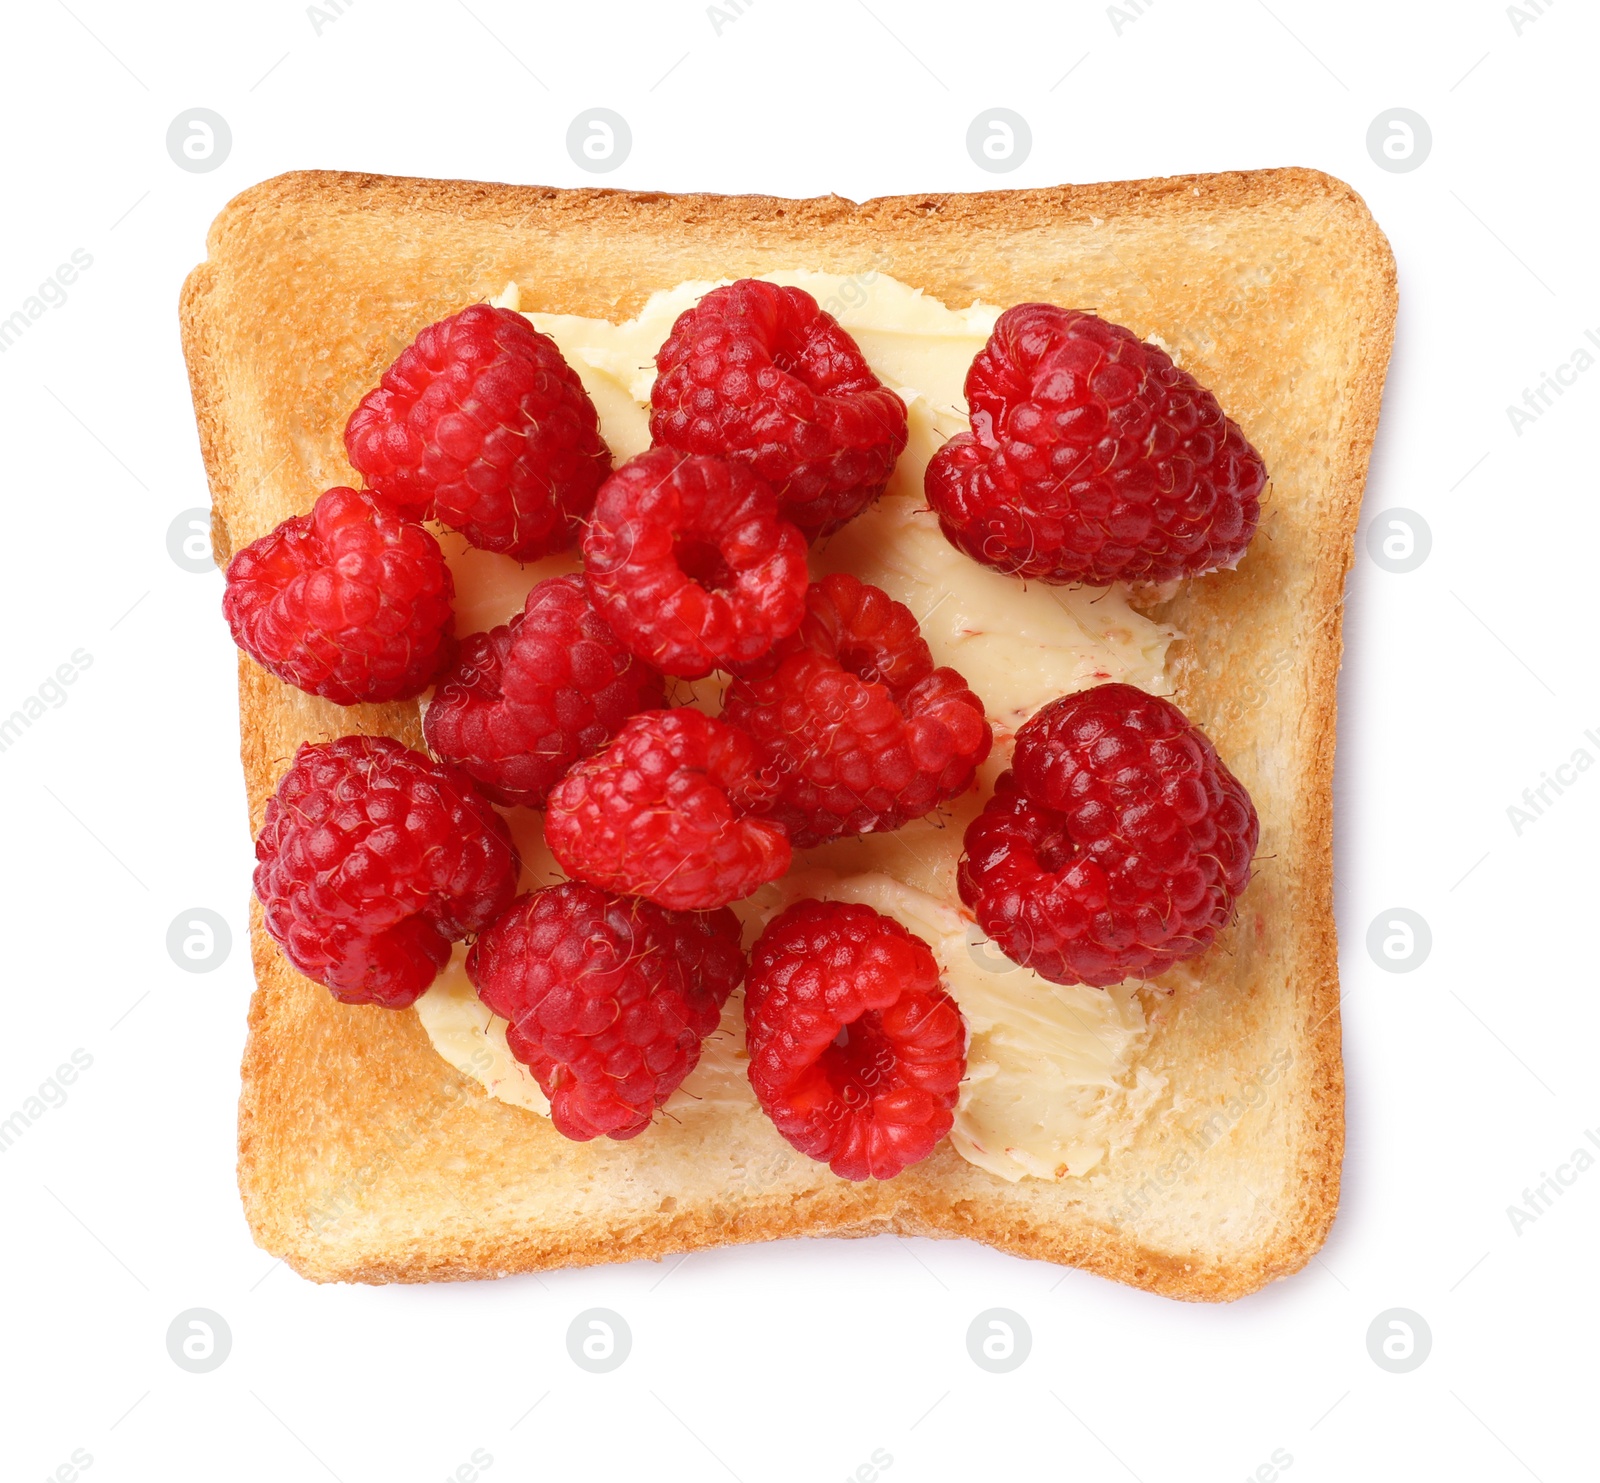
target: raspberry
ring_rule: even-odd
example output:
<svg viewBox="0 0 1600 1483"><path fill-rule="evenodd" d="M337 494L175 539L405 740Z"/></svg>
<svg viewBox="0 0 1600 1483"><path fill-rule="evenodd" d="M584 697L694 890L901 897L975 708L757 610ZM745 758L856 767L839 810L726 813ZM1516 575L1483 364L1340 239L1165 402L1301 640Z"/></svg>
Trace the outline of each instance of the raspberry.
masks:
<svg viewBox="0 0 1600 1483"><path fill-rule="evenodd" d="M1150 977L1206 949L1231 918L1236 900L1248 883L1260 828L1250 797L1203 736L1173 703L1124 684L1110 683L1058 699L1040 711L1018 731L1012 769L999 778L994 796L968 828L957 880L962 900L975 911L978 923L1008 957L1052 981L1106 987L1131 976Z"/></svg>
<svg viewBox="0 0 1600 1483"><path fill-rule="evenodd" d="M932 457L925 474L925 493L949 541L975 559L1004 572L1054 583L1082 582L1098 586L1125 580L1161 582L1235 564L1255 533L1266 472L1262 459L1210 393L1160 349L1091 314L1042 304L1022 304L1005 312L965 378L973 431L953 437Z"/></svg>
<svg viewBox="0 0 1600 1483"><path fill-rule="evenodd" d="M906 405L874 375L854 339L803 290L747 279L713 290L679 317L657 355L658 376L652 391L651 435L656 442L692 453L719 455L746 463L776 490L785 516L812 538L842 526L881 494L907 441Z"/></svg>
<svg viewBox="0 0 1600 1483"><path fill-rule="evenodd" d="M278 679L343 705L411 698L425 689L451 652L453 581L437 541L427 529L394 513L372 494L339 487L319 495L309 515L293 517L237 553L229 564L222 610L237 645Z"/></svg>
<svg viewBox="0 0 1600 1483"><path fill-rule="evenodd" d="M940 983L938 964L927 944L896 921L864 905L801 900L770 923L753 949L745 1002L750 1081L762 1108L788 1143L847 1180L887 1179L926 1157L952 1126L954 1107L966 1068L966 1030L960 1011Z"/></svg>
<svg viewBox="0 0 1600 1483"><path fill-rule="evenodd" d="M457 663L440 677L423 723L427 742L434 754L465 769L495 803L542 808L549 792L573 763L598 751L629 715L666 704L661 677L629 653L590 602L582 576L571 575L543 580L529 592L523 611L508 624L464 639Z"/></svg>
<svg viewBox="0 0 1600 1483"><path fill-rule="evenodd" d="M545 837L560 864L570 874L610 890L641 896L674 910L701 910L727 905L783 874L792 859L789 843L777 825L743 816L766 799L767 790L756 775L754 746L747 735L694 709L648 711L630 718L604 750L574 767L549 795Z"/></svg>
<svg viewBox="0 0 1600 1483"><path fill-rule="evenodd" d="M635 653L666 673L692 679L753 661L796 629L804 613L807 576L805 538L795 526L779 517L776 495L746 467L721 459L655 448L624 465L602 486L582 544L589 590L618 635Z"/></svg>
<svg viewBox="0 0 1600 1483"><path fill-rule="evenodd" d="M638 1135L699 1060L702 1042L718 1025L723 1004L746 972L738 919L728 910L695 914L671 912L636 898L614 896L587 883L569 882L519 897L476 942L467 956L466 971L486 1006L508 1021L507 1040L513 1055L531 1069L550 1101L552 1123L565 1137L584 1142L601 1134L620 1141Z"/></svg>
<svg viewBox="0 0 1600 1483"><path fill-rule="evenodd" d="M344 434L349 460L371 487L410 515L429 515L460 531L472 545L527 561L570 547L611 464L593 403L556 345L516 312L476 303L422 330L353 411Z"/></svg>
<svg viewBox="0 0 1600 1483"><path fill-rule="evenodd" d="M421 997L450 956L450 942L481 930L508 905L514 894L520 865L506 825L464 774L386 737L352 735L327 743L303 744L268 805L256 845L255 891L264 906L265 927L300 973L328 987L340 1002L403 1008Z"/></svg>
<svg viewBox="0 0 1600 1483"><path fill-rule="evenodd" d="M981 702L955 670L935 667L912 612L880 590L846 574L833 574L808 589L806 620L794 637L780 645L758 671L734 681L726 697L723 718L751 733L760 749L763 773L775 784L776 797L759 811L785 827L795 848L807 848L839 835L891 831L965 791L991 748L992 733Z"/></svg>

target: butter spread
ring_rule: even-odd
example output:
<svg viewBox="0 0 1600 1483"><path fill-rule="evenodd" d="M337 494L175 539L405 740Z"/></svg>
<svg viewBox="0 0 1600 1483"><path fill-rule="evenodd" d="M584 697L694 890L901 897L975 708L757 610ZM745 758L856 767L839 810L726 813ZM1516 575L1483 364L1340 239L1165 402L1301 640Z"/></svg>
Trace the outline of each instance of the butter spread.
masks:
<svg viewBox="0 0 1600 1483"><path fill-rule="evenodd" d="M1001 310L980 302L958 311L880 272L847 277L799 270L766 275L771 281L803 287L854 336L874 371L908 403L909 441L882 500L812 551L813 576L846 570L884 589L916 613L936 662L957 668L983 700L996 732L996 750L983 771L984 792L1007 762L1016 727L1054 697L1112 679L1167 693L1166 650L1174 634L1130 607L1124 587L1102 590L1027 584L978 565L945 541L922 496L923 470L938 445L967 426L964 376ZM982 803L976 790L934 815L889 834L841 840L799 855L792 873L736 906L751 941L771 915L802 896L863 902L896 918L930 944L969 1027L968 1065L950 1140L961 1156L1004 1179L1076 1177L1089 1172L1128 1137L1163 1090L1163 1081L1137 1062L1148 1035L1147 988L1134 982L1106 990L1054 985L1005 959L979 932L954 889L962 834ZM654 293L628 322L532 313L533 324L556 341L594 399L605 438L619 463L649 446L648 405L656 352L677 317L715 284L690 282ZM473 994L460 951L416 1008L438 1051L495 1097L547 1115L548 1104L531 1073L511 1056L501 1022ZM440 532L457 585L457 632L472 632L509 620L537 580L579 567L571 553L524 567ZM754 1103L745 1077L741 998L736 993L694 1071L666 1105L666 1114L684 1119L704 1109ZM524 854L524 891L561 879L535 813L516 809L507 814ZM721 688L714 676L673 697L715 712ZM513 283L493 302L520 311L520 293Z"/></svg>
<svg viewBox="0 0 1600 1483"><path fill-rule="evenodd" d="M445 970L415 1006L435 1049L460 1072L479 1081L491 1096L542 1115L549 1115L549 1103L532 1072L512 1055L507 1040L508 1022L492 1014L477 996L464 970L466 948L458 946ZM665 1105L664 1112L671 1117L708 1108L751 1103L752 1097L746 1077L741 997L736 996L725 1007L720 1028L704 1041L699 1062Z"/></svg>

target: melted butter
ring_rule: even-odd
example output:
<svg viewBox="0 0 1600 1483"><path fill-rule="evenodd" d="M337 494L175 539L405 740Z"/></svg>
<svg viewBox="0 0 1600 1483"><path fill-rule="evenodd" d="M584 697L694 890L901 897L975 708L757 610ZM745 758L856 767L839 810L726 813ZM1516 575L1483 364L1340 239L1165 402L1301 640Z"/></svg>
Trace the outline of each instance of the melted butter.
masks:
<svg viewBox="0 0 1600 1483"><path fill-rule="evenodd" d="M478 1081L489 1095L544 1116L549 1116L549 1102L531 1070L513 1057L507 1041L508 1022L490 1012L478 997L465 972L466 947L458 946L445 970L416 1005L417 1013L436 1050L460 1072ZM742 1015L742 995L735 994L725 1006L720 1027L703 1042L699 1062L663 1107L663 1116L682 1118L733 1105L749 1105L753 1100L747 1080Z"/></svg>
<svg viewBox="0 0 1600 1483"><path fill-rule="evenodd" d="M913 436L883 499L812 551L814 573L850 572L886 591L916 614L936 663L957 669L981 698L1003 742L1043 705L1065 693L1115 678L1157 693L1168 692L1164 657L1172 634L1130 608L1125 588L1095 589L1029 584L976 563L945 539L921 492L923 469L935 448L929 404L921 396L910 402Z"/></svg>
<svg viewBox="0 0 1600 1483"><path fill-rule="evenodd" d="M1003 957L953 902L953 893L920 888L899 874L871 868L843 873L808 863L824 852L812 851L806 865L760 891L743 910L755 930L792 902L805 898L863 904L893 918L928 943L940 965L944 984L959 1004L968 1029L968 1071L959 1099L950 1140L964 1158L1004 1178L1081 1176L1103 1158L1109 1140L1106 1124L1133 1089L1124 1084L1133 1058L1148 1033L1140 986L1128 983L1108 990L1052 984ZM926 882L938 888L945 878L942 864Z"/></svg>
<svg viewBox="0 0 1600 1483"><path fill-rule="evenodd" d="M963 380L1000 310L980 303L957 311L881 273L839 276L797 270L768 276L805 288L853 334L873 368L908 404L908 444L883 499L811 552L813 574L848 571L884 589L915 612L937 663L957 668L982 698L996 731L996 749L981 778L984 794L1006 762L1015 730L1047 701L1093 684L1118 679L1157 693L1167 693L1166 650L1174 634L1131 608L1126 591L1029 585L976 564L945 541L922 497L923 472L937 446L967 425ZM1053 985L1007 960L978 931L959 901L954 881L964 831L982 802L977 789L935 814L890 834L840 840L800 856L792 873L737 906L750 942L773 913L803 896L864 902L894 917L930 944L969 1027L968 1067L950 1140L961 1156L1004 1179L1076 1177L1090 1171L1127 1138L1162 1089L1162 1082L1136 1063L1148 1035L1147 988L1132 983L1105 991ZM624 323L534 312L528 317L559 344L596 404L604 435L618 463L648 447L648 401L655 374L654 356L679 314L715 285L692 281L651 295L638 315ZM439 1052L500 1099L546 1114L549 1106L530 1072L509 1055L504 1028L471 991L459 953L417 1009ZM457 585L457 632L465 634L508 620L536 580L578 567L572 554L523 567L442 534ZM745 1077L741 994L734 994L697 1067L664 1109L672 1118L754 1101ZM536 813L515 809L507 814L524 855L524 891L560 879ZM675 689L674 700L716 713L725 680L717 676ZM515 284L494 302L521 310Z"/></svg>

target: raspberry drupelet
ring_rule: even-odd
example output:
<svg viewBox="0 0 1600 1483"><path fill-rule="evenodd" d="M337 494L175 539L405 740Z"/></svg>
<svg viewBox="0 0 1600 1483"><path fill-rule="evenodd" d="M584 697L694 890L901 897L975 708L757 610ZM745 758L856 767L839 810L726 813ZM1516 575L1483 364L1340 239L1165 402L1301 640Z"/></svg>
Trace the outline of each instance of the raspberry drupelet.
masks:
<svg viewBox="0 0 1600 1483"><path fill-rule="evenodd" d="M449 958L452 941L482 931L514 897L520 864L506 825L465 774L384 736L347 736L328 743L303 744L268 804L256 845L255 891L264 908L265 927L300 973L326 986L340 1002L405 1008L425 992Z"/></svg>
<svg viewBox="0 0 1600 1483"><path fill-rule="evenodd" d="M372 493L341 487L324 491L307 515L293 517L238 552L228 566L222 610L237 645L276 677L300 689L344 705L413 698L425 689L451 654L453 580L437 541L424 526L398 515Z"/></svg>
<svg viewBox="0 0 1600 1483"><path fill-rule="evenodd" d="M350 461L371 487L407 515L433 518L461 532L470 544L526 562L570 547L610 467L610 455L600 435L597 413L576 372L567 363L555 343L514 311L479 303L424 328L356 407L345 428L345 443Z"/></svg>
<svg viewBox="0 0 1600 1483"><path fill-rule="evenodd" d="M616 892L641 896L673 910L707 910L739 900L788 870L791 848L780 826L746 815L766 800L770 788L757 776L755 746L743 731L687 707L643 712L629 719L605 749L574 766L548 796L545 839L568 874Z"/></svg>
<svg viewBox="0 0 1600 1483"><path fill-rule="evenodd" d="M1003 313L965 380L973 428L945 442L926 467L925 492L947 538L974 559L1004 572L1054 583L1162 582L1231 566L1243 555L1257 527L1266 472L1263 460L1209 392L1159 348L1092 314L1041 304L1022 304Z"/></svg>
<svg viewBox="0 0 1600 1483"><path fill-rule="evenodd" d="M508 624L463 639L456 663L439 677L424 722L425 738L434 754L465 769L495 803L542 808L549 791L574 763L597 752L632 714L665 705L662 677L628 651L590 601L582 575L548 578L530 590L523 609Z"/></svg>
<svg viewBox="0 0 1600 1483"><path fill-rule="evenodd" d="M1230 917L1249 880L1260 827L1248 793L1218 757L1210 742L1171 702L1117 682L1061 697L1036 714L1018 732L1011 770L1000 777L993 798L968 828L957 881L961 898L975 913L978 924L1009 958L1052 981L1105 987L1131 977L1149 977L1208 948Z"/></svg>
<svg viewBox="0 0 1600 1483"><path fill-rule="evenodd" d="M864 905L804 899L770 922L753 949L745 998L749 1077L760 1105L789 1144L847 1180L888 1179L928 1156L952 1126L954 1108L966 1067L966 1028L959 1010L941 984L937 962L927 944L894 920Z"/></svg>
<svg viewBox="0 0 1600 1483"><path fill-rule="evenodd" d="M703 1040L717 1028L724 1003L746 973L738 919L729 911L677 913L636 898L617 896L582 882L568 882L519 897L474 944L465 961L468 976L487 1008L508 1021L507 1042L514 1056L531 1069L551 1104L551 1120L560 1133L579 1142L603 1135L621 1141L638 1135L698 1062Z"/></svg>
<svg viewBox="0 0 1600 1483"><path fill-rule="evenodd" d="M807 575L805 538L795 526L779 516L777 496L744 464L657 447L623 464L602 486L582 542L587 581L594 600L620 638L636 654L664 673L691 679L753 662L797 628L804 613Z"/></svg>
<svg viewBox="0 0 1600 1483"><path fill-rule="evenodd" d="M908 438L905 403L876 377L853 338L803 290L748 278L715 289L679 317L657 355L658 376L652 389L650 431L655 442L691 453L718 455L743 462L775 489L785 516L812 538L838 528L881 495Z"/></svg>
<svg viewBox="0 0 1600 1483"><path fill-rule="evenodd" d="M832 574L808 589L806 618L794 636L777 646L766 661L729 687L723 718L749 732L760 750L763 774L775 784L774 797L759 812L785 827L795 848L808 848L837 836L894 830L965 791L991 748L992 732L979 699L955 670L936 667L911 610L849 574Z"/></svg>

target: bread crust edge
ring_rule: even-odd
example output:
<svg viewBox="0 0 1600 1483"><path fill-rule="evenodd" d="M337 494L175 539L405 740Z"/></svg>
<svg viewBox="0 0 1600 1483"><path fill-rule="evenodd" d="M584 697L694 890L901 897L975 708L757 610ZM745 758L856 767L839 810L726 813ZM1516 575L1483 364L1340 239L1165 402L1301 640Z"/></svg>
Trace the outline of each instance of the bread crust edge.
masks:
<svg viewBox="0 0 1600 1483"><path fill-rule="evenodd" d="M1325 623L1307 669L1319 703L1307 722L1315 728L1313 785L1303 790L1296 826L1315 846L1316 908L1302 925L1297 972L1310 977L1310 1096L1301 1111L1296 1212L1251 1262L1212 1266L1140 1245L1110 1226L1019 1232L959 1203L940 1205L925 1193L895 1197L890 1185L823 1203L837 1208L797 1219L793 1208L749 1208L733 1224L679 1217L598 1243L591 1240L463 1240L455 1250L394 1259L336 1258L287 1220L256 1176L262 1145L274 1129L268 1009L293 977L253 911L252 942L258 985L251 1002L239 1118L239 1176L246 1214L258 1244L310 1279L374 1283L473 1279L560 1267L654 1258L737 1242L812 1236L862 1236L881 1233L975 1239L1014 1254L1066 1264L1169 1297L1205 1301L1237 1299L1303 1267L1323 1244L1337 1209L1344 1138L1337 948L1332 908L1332 783L1342 622ZM1378 418L1397 311L1396 273L1389 246L1355 190L1318 171L1292 168L967 194L929 193L876 198L857 204L836 196L799 201L761 195L732 197L425 180L337 171L297 171L252 186L228 203L207 233L208 259L187 275L180 298L180 323L202 455L213 493L213 549L222 566L239 543L228 517L246 478L246 458L223 417L216 343L208 316L220 265L244 222L258 210L301 206L322 211L390 204L505 221L542 205L576 224L619 210L635 216L669 212L680 222L735 206L754 220L798 216L818 229L846 214L884 220L919 214L978 215L1023 207L1082 218L1138 213L1200 188L1208 205L1247 205L1288 194L1318 195L1362 217L1377 286L1365 305L1363 355L1348 401L1336 491L1337 528L1327 530L1316 598L1336 614L1354 554L1353 538ZM241 660L241 750L247 773L260 770L264 759L251 743L249 712L262 702L262 676ZM414 730L403 707L363 707L375 730Z"/></svg>

